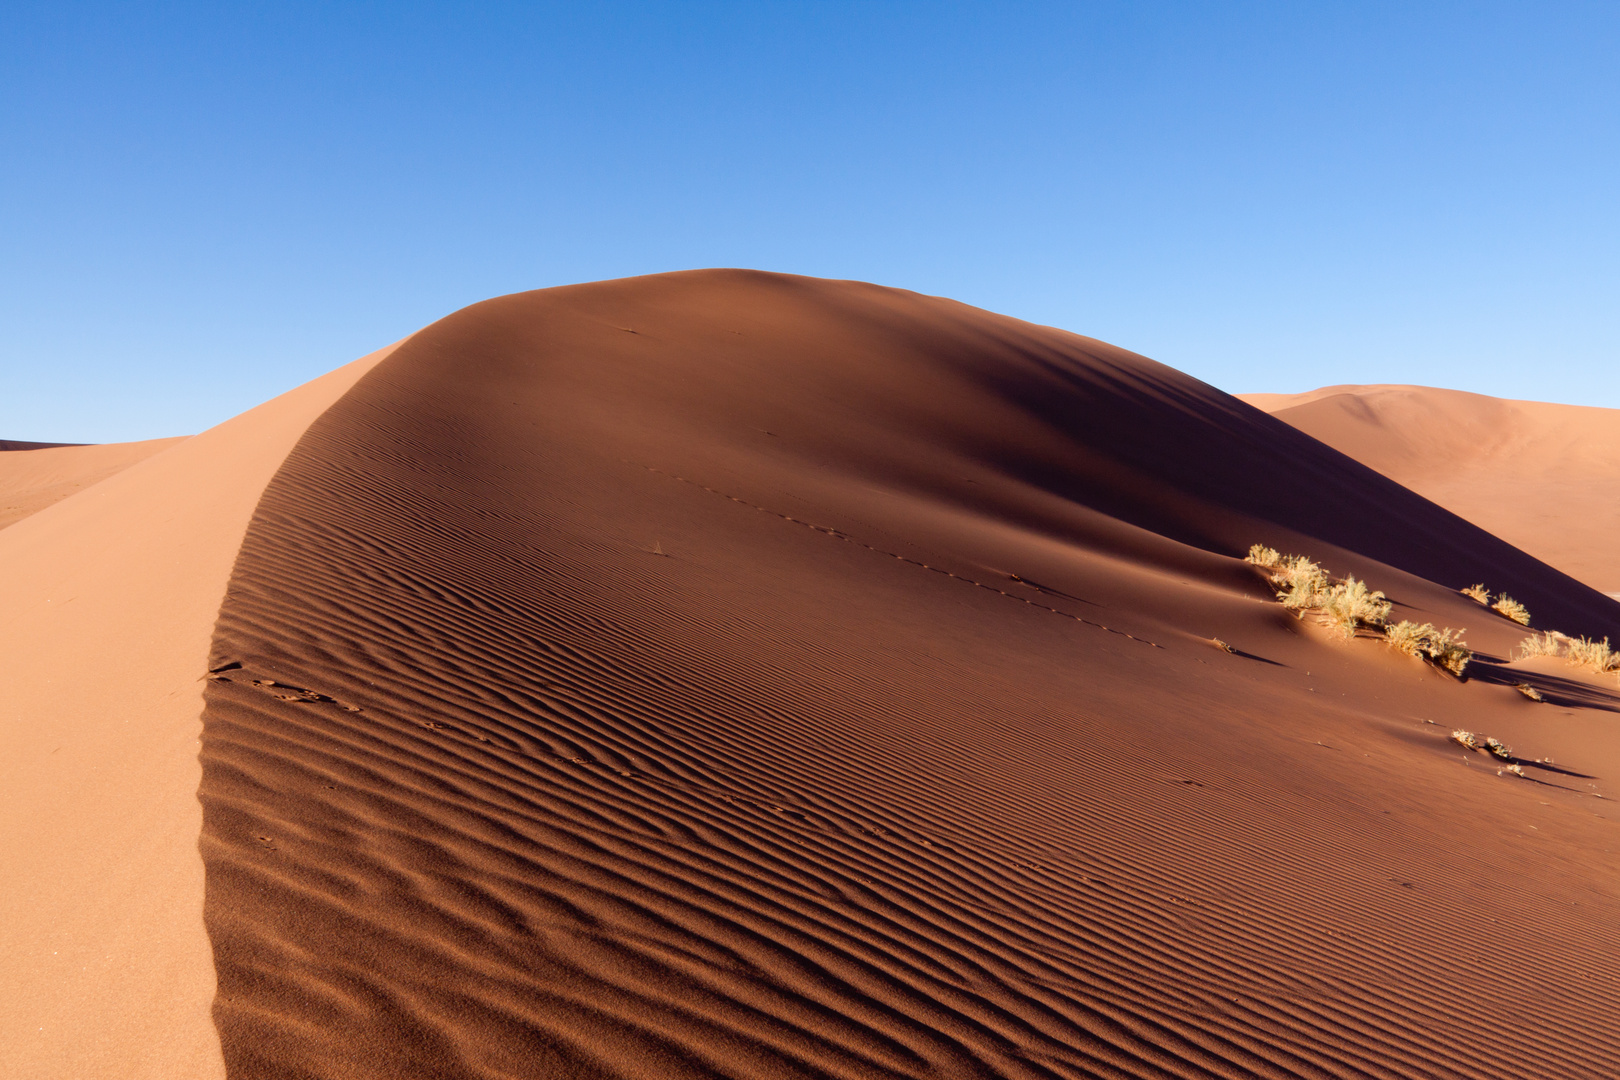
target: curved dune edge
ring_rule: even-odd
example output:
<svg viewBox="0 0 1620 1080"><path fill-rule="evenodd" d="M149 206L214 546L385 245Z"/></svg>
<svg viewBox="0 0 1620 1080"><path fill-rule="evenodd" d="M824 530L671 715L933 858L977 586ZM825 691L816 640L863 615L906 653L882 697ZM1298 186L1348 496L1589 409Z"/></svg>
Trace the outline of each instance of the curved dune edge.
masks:
<svg viewBox="0 0 1620 1080"><path fill-rule="evenodd" d="M265 492L242 547L214 640L202 749L207 918L221 985L215 1013L231 1076L392 1077L1272 1077L1600 1077L1620 1072L1611 990L1620 980L1612 800L1589 797L1619 763L1612 685L1545 682L1553 705L1533 706L1501 678L1458 683L1367 641L1339 645L1282 614L1237 555L1255 538L1307 551L1390 589L1406 615L1469 627L1472 643L1504 655L1523 629L1488 623L1440 577L1486 571L1544 611L1599 623L1614 605L1350 460L1187 377L1108 345L926 297L854 283L713 271L548 290L479 304L427 328L312 425ZM1516 780L1445 739L1463 725L1559 761Z"/></svg>
<svg viewBox="0 0 1620 1080"><path fill-rule="evenodd" d="M204 925L197 751L205 662L221 599L243 535L265 486L308 425L396 346L388 346L164 451L0 532L0 867L0 1001L0 1077L19 1078L201 1079L224 1074L211 1015L216 978Z"/></svg>

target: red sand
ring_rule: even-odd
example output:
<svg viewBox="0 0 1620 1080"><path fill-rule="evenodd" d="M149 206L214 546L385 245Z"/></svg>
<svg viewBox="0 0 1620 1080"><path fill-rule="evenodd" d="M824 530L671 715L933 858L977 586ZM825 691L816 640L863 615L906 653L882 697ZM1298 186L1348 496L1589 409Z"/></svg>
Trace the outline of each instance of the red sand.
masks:
<svg viewBox="0 0 1620 1080"><path fill-rule="evenodd" d="M1299 395L1246 395L1242 398L1607 594L1620 594L1620 559L1613 539L1620 534L1620 410L1500 399L1418 386L1332 386Z"/></svg>
<svg viewBox="0 0 1620 1080"><path fill-rule="evenodd" d="M1616 683L1548 664L1504 665L1523 630L1455 593L1482 580L1527 602L1539 626L1606 634L1620 613L1613 602L1354 461L1198 381L1106 344L915 294L850 283L714 270L550 290L476 304L415 335L315 420L267 487L244 537L213 640L202 743L202 848L223 1060L231 1077L1611 1077L1620 1074L1613 1004L1620 979L1613 773L1620 760ZM1399 616L1465 626L1479 656L1462 683L1366 640L1342 642L1283 613L1241 555L1255 540L1311 555L1391 593ZM1518 747L1526 780L1446 741L1457 725ZM111 640L82 654L93 668L119 649Z"/></svg>

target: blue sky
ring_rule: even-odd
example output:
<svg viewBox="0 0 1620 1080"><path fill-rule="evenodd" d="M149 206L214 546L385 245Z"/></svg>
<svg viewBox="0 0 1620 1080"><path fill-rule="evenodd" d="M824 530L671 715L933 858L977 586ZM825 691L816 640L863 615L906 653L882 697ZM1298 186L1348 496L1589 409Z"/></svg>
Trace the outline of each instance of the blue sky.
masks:
<svg viewBox="0 0 1620 1080"><path fill-rule="evenodd" d="M723 265L862 279L928 292L1104 338L1234 391L1297 391L1338 382L1409 382L1620 408L1620 4L1440 3L691 3L0 5L0 438L110 441L196 432L473 301L505 292L649 272Z"/></svg>

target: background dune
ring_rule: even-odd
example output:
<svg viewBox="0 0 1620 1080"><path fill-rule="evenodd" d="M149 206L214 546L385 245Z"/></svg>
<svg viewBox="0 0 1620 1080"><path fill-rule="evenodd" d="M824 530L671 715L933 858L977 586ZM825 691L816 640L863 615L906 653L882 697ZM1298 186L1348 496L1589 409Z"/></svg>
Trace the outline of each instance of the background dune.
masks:
<svg viewBox="0 0 1620 1080"><path fill-rule="evenodd" d="M174 438L129 443L79 446L57 446L0 442L0 485L0 528L6 527L184 440Z"/></svg>
<svg viewBox="0 0 1620 1080"><path fill-rule="evenodd" d="M1607 594L1620 594L1620 423L1620 410L1500 399L1458 391L1411 386L1334 386L1298 395L1246 394L1242 398Z"/></svg>
<svg viewBox="0 0 1620 1080"><path fill-rule="evenodd" d="M203 866L197 850L201 678L220 601L245 528L264 487L311 419L385 354L382 350L189 440L0 453L0 474L10 491L88 486L0 532L0 859L6 875L0 897L0 1073L9 1080L169 1080L223 1075L223 1064L210 1011L216 987L210 950L202 922Z"/></svg>
<svg viewBox="0 0 1620 1080"><path fill-rule="evenodd" d="M313 422L263 493L232 573L212 647L202 750L207 924L220 983L214 1011L228 1074L243 1077L1081 1077L1605 1077L1620 1072L1612 1003L1620 979L1611 776L1620 759L1614 681L1505 661L1523 630L1455 593L1478 579L1528 602L1539 625L1607 633L1620 610L1599 594L1297 430L1188 377L1103 343L895 289L713 270L550 290L476 304L413 336ZM1480 655L1463 684L1366 640L1343 643L1281 611L1242 554L1254 540L1306 553L1389 591L1401 616L1464 626ZM1517 745L1527 780L1445 739L1459 725ZM1536 706L1511 687L1523 679L1549 698Z"/></svg>
<svg viewBox="0 0 1620 1080"><path fill-rule="evenodd" d="M0 439L0 452L42 449L84 444L58 443Z"/></svg>

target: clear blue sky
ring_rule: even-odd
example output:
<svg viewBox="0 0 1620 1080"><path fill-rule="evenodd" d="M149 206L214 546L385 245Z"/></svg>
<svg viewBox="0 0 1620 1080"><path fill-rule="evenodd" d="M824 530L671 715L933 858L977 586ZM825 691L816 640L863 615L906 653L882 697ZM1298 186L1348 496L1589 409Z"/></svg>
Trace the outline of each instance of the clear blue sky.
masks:
<svg viewBox="0 0 1620 1080"><path fill-rule="evenodd" d="M1410 382L1620 408L1620 6L1612 3L832 3L574 3L560 4L0 4L0 438L107 441L196 432L473 301L508 291L721 264L863 279L937 294L1092 335L1152 356L1231 391L1297 391L1337 382Z"/></svg>

